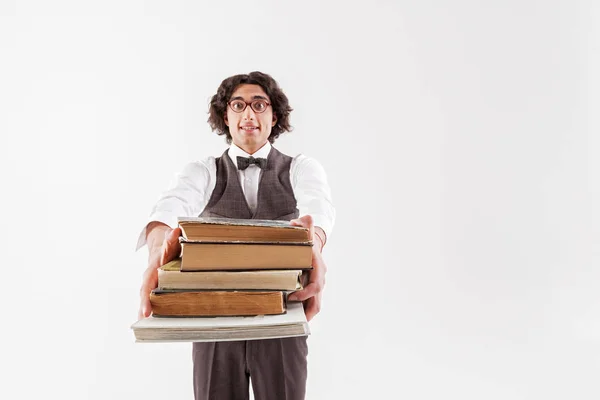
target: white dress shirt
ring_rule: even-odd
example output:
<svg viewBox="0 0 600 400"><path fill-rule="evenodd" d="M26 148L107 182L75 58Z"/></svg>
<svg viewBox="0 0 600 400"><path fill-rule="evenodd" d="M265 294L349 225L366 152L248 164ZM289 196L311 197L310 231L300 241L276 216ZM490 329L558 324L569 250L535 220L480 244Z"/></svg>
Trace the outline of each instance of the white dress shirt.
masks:
<svg viewBox="0 0 600 400"><path fill-rule="evenodd" d="M211 156L203 160L188 163L176 177L167 190L163 192L153 209L148 219L148 223L155 221L161 222L173 228L178 227L177 218L182 217L198 216L204 209L209 201L216 183L216 158ZM335 209L332 202L331 193L325 172L321 165L315 160L301 154L293 158L290 167L290 180L300 216L309 215L313 217L314 225L320 227L328 237L331 233L335 219ZM257 197L259 182L262 170L257 165L250 165L246 170L238 170L238 177L247 202L253 212L257 206ZM227 153L237 169L237 156L247 157L251 155L232 143ZM272 146L268 141L264 146L251 156L257 158L267 158ZM146 227L144 227L139 237L136 250L146 245Z"/></svg>

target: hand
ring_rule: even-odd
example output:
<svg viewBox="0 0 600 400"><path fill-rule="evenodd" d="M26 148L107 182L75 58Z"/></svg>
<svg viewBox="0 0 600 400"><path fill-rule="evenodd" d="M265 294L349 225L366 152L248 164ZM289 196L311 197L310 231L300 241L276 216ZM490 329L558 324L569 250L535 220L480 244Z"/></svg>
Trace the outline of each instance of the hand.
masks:
<svg viewBox="0 0 600 400"><path fill-rule="evenodd" d="M322 291L325 284L325 275L327 268L322 257L321 252L322 243L319 241L314 242L314 230L313 219L309 214L298 219L290 221L293 226L302 226L309 229L309 234L314 243L312 251L312 265L313 269L309 272L308 283L304 289L293 293L288 296L288 300L293 301L303 301L303 304L308 322L320 311L321 303Z"/></svg>
<svg viewBox="0 0 600 400"><path fill-rule="evenodd" d="M171 261L179 256L181 248L179 241L179 237L181 234L181 228L172 229L165 226L164 233L164 239L161 246L154 250L150 250L148 266L144 273L142 285L140 292L141 301L138 316L138 320L150 316L151 312L150 292L158 286L158 268L163 265Z"/></svg>

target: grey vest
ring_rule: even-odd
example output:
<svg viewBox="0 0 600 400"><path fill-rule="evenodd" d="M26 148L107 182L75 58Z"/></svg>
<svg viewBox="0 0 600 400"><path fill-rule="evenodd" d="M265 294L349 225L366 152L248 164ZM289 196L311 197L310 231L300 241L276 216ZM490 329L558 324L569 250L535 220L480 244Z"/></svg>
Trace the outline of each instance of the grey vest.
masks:
<svg viewBox="0 0 600 400"><path fill-rule="evenodd" d="M247 219L289 220L298 218L299 214L290 179L290 169L292 158L283 154L272 147L267 158L267 166L262 170L257 195L257 207L255 213L251 211L246 200L239 181L236 167L228 155L227 149L222 156L216 159L216 183L208 204L200 215L202 217L213 217Z"/></svg>

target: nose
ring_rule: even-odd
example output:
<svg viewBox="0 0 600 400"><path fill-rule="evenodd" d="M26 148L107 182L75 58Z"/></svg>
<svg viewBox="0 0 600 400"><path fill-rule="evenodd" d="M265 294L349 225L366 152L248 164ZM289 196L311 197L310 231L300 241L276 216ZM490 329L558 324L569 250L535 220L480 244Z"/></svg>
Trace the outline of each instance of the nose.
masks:
<svg viewBox="0 0 600 400"><path fill-rule="evenodd" d="M243 112L243 119L246 120L254 120L255 118L255 114L251 106L247 105L247 106Z"/></svg>

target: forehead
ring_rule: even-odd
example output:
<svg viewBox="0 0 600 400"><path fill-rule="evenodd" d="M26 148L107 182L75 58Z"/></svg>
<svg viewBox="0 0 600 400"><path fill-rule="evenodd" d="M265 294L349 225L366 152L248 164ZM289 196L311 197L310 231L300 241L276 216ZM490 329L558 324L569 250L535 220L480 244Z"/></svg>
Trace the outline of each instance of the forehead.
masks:
<svg viewBox="0 0 600 400"><path fill-rule="evenodd" d="M230 98L240 97L247 101L252 99L258 96L259 97L268 98L268 96L260 85L252 84L242 84L237 87L232 94Z"/></svg>

